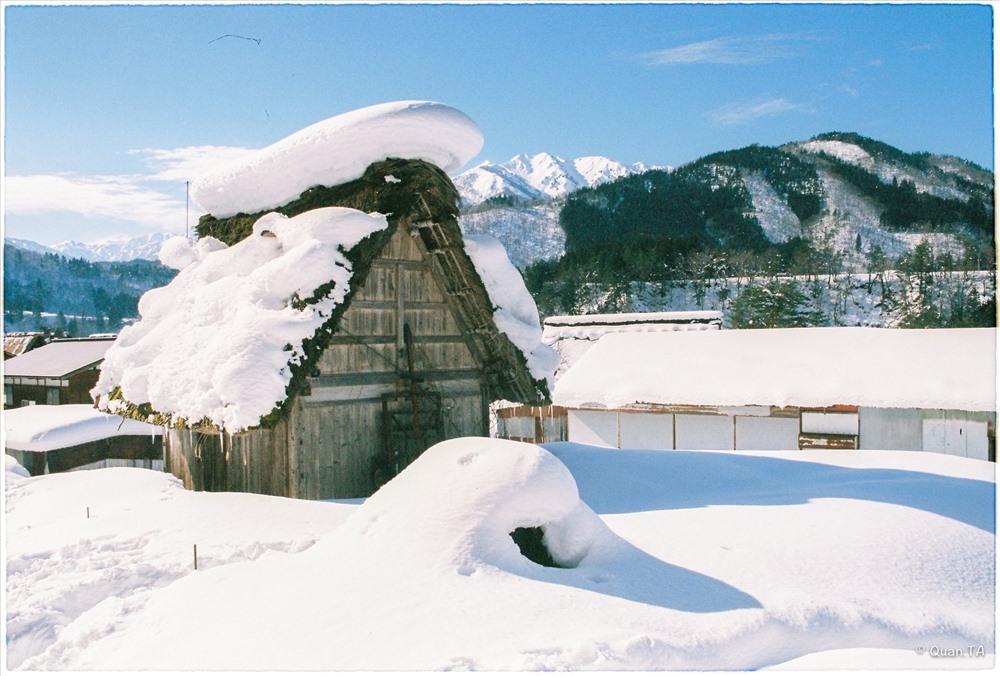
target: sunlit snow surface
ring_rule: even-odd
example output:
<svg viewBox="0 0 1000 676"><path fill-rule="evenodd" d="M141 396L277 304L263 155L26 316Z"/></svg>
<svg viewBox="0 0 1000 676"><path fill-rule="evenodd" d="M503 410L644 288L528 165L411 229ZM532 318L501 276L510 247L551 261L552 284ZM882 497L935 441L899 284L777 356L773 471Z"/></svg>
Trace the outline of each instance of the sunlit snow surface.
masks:
<svg viewBox="0 0 1000 676"><path fill-rule="evenodd" d="M363 505L311 502L248 495L188 493L171 477L135 468L25 478L7 461L8 667L30 669L170 669L291 670L754 669L805 657L811 668L853 665L861 655L878 655L880 666L992 667L994 624L994 465L960 458L901 452L793 452L750 453L623 451L564 444L541 447L487 439L458 439L435 446ZM527 525L546 529L550 553L567 568L545 568L522 557L508 532ZM950 650L980 645L986 654L947 663L918 655L917 648ZM197 544L201 565L193 571L193 545Z"/></svg>
<svg viewBox="0 0 1000 676"><path fill-rule="evenodd" d="M392 157L425 160L448 172L457 171L481 150L484 140L479 127L461 111L439 103L424 101L402 101L376 105L342 114L314 124L248 156L199 178L191 184L191 195L202 208L220 219L239 213L255 213L287 204L309 188L317 185L334 186L359 178L370 164Z"/></svg>

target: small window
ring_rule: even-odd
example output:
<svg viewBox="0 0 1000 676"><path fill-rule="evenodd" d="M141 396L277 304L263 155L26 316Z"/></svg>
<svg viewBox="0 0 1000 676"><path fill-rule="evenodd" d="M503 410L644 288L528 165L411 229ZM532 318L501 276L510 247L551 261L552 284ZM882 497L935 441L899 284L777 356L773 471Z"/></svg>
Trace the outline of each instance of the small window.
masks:
<svg viewBox="0 0 1000 676"><path fill-rule="evenodd" d="M59 388L55 387L50 387L46 389L46 405L60 405L60 392Z"/></svg>
<svg viewBox="0 0 1000 676"><path fill-rule="evenodd" d="M4 406L9 407L13 406L14 399L13 392L13 385L5 385L4 390Z"/></svg>

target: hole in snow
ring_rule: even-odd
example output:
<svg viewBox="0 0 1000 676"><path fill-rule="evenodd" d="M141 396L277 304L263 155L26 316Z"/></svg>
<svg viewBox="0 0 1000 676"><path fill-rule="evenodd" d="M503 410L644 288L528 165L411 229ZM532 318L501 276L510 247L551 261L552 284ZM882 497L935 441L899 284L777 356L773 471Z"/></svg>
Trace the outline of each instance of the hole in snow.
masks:
<svg viewBox="0 0 1000 676"><path fill-rule="evenodd" d="M519 549L521 554L533 562L546 567L561 568L574 567L561 564L554 559L544 541L544 529L538 525L533 527L518 527L511 532L510 536Z"/></svg>

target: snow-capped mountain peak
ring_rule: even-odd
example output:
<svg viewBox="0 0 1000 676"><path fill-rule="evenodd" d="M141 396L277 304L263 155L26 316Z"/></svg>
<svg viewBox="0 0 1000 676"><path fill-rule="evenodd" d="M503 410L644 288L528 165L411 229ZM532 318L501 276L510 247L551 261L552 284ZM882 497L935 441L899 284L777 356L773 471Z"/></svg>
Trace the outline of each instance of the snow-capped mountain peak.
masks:
<svg viewBox="0 0 1000 676"><path fill-rule="evenodd" d="M114 262L125 262L138 259L155 260L164 241L173 235L164 233L152 233L133 237L127 236L112 237L98 242L83 243L70 240L46 246L28 240L5 238L5 245L40 253L54 253L70 259L77 258L93 262L103 261Z"/></svg>
<svg viewBox="0 0 1000 676"><path fill-rule="evenodd" d="M454 181L465 203L469 205L478 204L490 198L502 195L529 200L549 199L563 196L578 189L594 186L629 174L647 170L644 164L627 165L602 156L590 156L569 160L545 152L534 154L520 154L501 164L485 162L455 177Z"/></svg>
<svg viewBox="0 0 1000 676"><path fill-rule="evenodd" d="M126 261L138 259L156 260L160 248L165 240L172 236L165 233L152 233L133 237L123 236L112 237L98 242L84 243L69 241L56 244L50 247L68 258L82 258L89 261Z"/></svg>

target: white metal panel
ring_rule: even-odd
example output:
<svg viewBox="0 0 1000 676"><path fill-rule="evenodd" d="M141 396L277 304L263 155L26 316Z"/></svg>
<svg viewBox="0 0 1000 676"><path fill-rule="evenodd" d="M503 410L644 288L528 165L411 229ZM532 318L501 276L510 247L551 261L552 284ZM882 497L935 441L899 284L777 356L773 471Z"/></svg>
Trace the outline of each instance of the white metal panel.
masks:
<svg viewBox="0 0 1000 676"><path fill-rule="evenodd" d="M989 460L989 445L988 426L985 421L980 421L968 420L966 423L966 453L967 457L981 460Z"/></svg>
<svg viewBox="0 0 1000 676"><path fill-rule="evenodd" d="M534 439L535 435L535 417L519 416L517 417L500 417L499 421L501 436L507 438L515 437L520 438L529 438Z"/></svg>
<svg viewBox="0 0 1000 676"><path fill-rule="evenodd" d="M847 435L859 435L859 418L858 413L827 413L802 411L801 416L801 428L803 433Z"/></svg>
<svg viewBox="0 0 1000 676"><path fill-rule="evenodd" d="M634 449L673 449L673 415L664 413L627 413L621 412L619 416L619 440L621 448Z"/></svg>
<svg viewBox="0 0 1000 676"><path fill-rule="evenodd" d="M779 418L737 417L735 422L736 428L736 450L798 450L799 421L794 418Z"/></svg>
<svg viewBox="0 0 1000 676"><path fill-rule="evenodd" d="M734 416L724 416L688 414L676 414L675 419L676 450L734 450Z"/></svg>
<svg viewBox="0 0 1000 676"><path fill-rule="evenodd" d="M928 451L984 460L988 460L988 450L989 444L987 423L983 421L969 420L965 412L947 411L927 412L923 425L923 450Z"/></svg>
<svg viewBox="0 0 1000 676"><path fill-rule="evenodd" d="M866 450L905 450L918 451L923 449L922 430L923 415L919 409L894 409L865 407L860 409L859 418L859 448Z"/></svg>
<svg viewBox="0 0 1000 676"><path fill-rule="evenodd" d="M584 410L568 410L568 440L574 442L616 448L618 444L618 417L616 412L612 411Z"/></svg>

